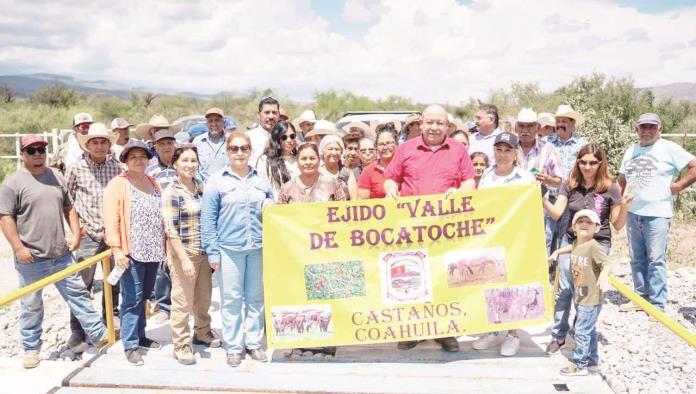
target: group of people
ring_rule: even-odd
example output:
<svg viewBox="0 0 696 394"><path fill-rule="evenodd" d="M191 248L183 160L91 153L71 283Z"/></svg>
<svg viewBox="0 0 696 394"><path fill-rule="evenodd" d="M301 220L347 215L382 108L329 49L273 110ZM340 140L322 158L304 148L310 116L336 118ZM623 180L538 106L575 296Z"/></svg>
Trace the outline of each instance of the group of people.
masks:
<svg viewBox="0 0 696 394"><path fill-rule="evenodd" d="M635 124L639 142L627 149L617 178L611 174L605 149L587 141L575 130L584 120L583 115L564 104L553 114L538 114L530 108L520 110L512 133L500 130L498 108L482 104L475 116L475 132L463 131L442 106L432 105L407 117L405 121L351 122L341 129L307 111L291 122L274 97L263 97L258 106L258 125L246 131L225 130L223 109L211 107L205 114L208 132L182 144L174 136L181 129L159 114L134 128L139 139L130 138L131 123L117 117L109 129L83 112L74 116L74 129L64 153L65 174L46 166L46 141L33 134L21 138L21 158L25 166L6 178L0 190L0 227L14 250L21 286L110 248L115 266L124 271L113 296L120 297L120 307L115 310L127 361L135 366L144 364L139 348L158 348L162 345L146 336L146 300L153 299L170 323L175 357L183 365L197 362L191 343L211 347L224 346L229 366L238 366L247 355L260 362L268 359L261 344L265 334L262 270L262 211L270 205L427 195L527 183L542 185L544 212L519 212L523 215L544 215L547 254L556 262L559 281L549 353L555 353L563 346L570 327L568 319L572 304L576 309L575 335L576 349L571 363L561 373L580 376L598 362L596 324L605 290L612 231L627 225L635 291L661 310L667 298L665 259L673 196L696 181L696 159L678 145L661 138L661 120L655 113L642 114ZM94 279L94 267L56 283L72 312L70 347L88 340L99 347L105 342L104 324L88 298ZM37 293L22 299L20 325L27 369L38 365L42 314L41 295ZM477 351L499 346L502 356L516 355L521 344L516 330L481 335L472 345ZM221 299L222 339L210 327L212 281L216 279ZM456 337L436 339L445 351L459 351ZM68 221L73 238L64 242L63 218ZM403 351L417 346L417 340L398 343ZM623 312L639 309L631 302L621 305ZM688 171L676 182L673 177L686 167Z"/></svg>

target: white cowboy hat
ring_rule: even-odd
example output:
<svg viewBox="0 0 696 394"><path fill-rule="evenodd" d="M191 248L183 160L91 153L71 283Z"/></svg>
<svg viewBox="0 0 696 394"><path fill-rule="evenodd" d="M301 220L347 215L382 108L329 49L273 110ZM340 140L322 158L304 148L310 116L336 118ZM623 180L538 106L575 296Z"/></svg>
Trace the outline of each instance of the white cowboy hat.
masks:
<svg viewBox="0 0 696 394"><path fill-rule="evenodd" d="M540 125L540 127L553 126L555 127L555 119L554 114L550 113L539 113L538 116L538 122Z"/></svg>
<svg viewBox="0 0 696 394"><path fill-rule="evenodd" d="M307 138L318 135L334 135L342 137L342 133L336 128L335 124L329 121L325 120L317 120L314 124L314 128L303 137Z"/></svg>
<svg viewBox="0 0 696 394"><path fill-rule="evenodd" d="M300 116L292 121L292 123L295 128L297 132L301 132L301 128L300 125L305 122L311 123L314 124L317 122L316 116L313 110L305 110Z"/></svg>
<svg viewBox="0 0 696 394"><path fill-rule="evenodd" d="M346 135L350 135L351 133L350 129L355 128L362 130L364 136L369 134L370 130L369 126L364 123L365 122L357 121L353 121L343 126L342 129L346 134Z"/></svg>
<svg viewBox="0 0 696 394"><path fill-rule="evenodd" d="M539 123L537 113L531 108L522 108L518 114L516 121L518 123Z"/></svg>
<svg viewBox="0 0 696 394"><path fill-rule="evenodd" d="M566 104L562 104L558 106L558 107L556 112L554 116L557 117L564 117L574 119L576 126L578 126L583 123L585 119L583 115L578 112L573 110L571 106Z"/></svg>
<svg viewBox="0 0 696 394"><path fill-rule="evenodd" d="M149 123L139 124L137 125L135 130L137 137L145 141L152 140L153 138L151 130L153 128L167 128L174 134L179 131L180 131L183 125L181 124L174 125L170 124L168 120L162 115L156 114L151 117Z"/></svg>
<svg viewBox="0 0 696 394"><path fill-rule="evenodd" d="M80 146L84 151L88 151L86 146L89 140L97 138L102 138L106 139L113 145L116 141L118 137L111 132L103 123L92 123L89 128L87 134L83 135L78 135L78 141Z"/></svg>

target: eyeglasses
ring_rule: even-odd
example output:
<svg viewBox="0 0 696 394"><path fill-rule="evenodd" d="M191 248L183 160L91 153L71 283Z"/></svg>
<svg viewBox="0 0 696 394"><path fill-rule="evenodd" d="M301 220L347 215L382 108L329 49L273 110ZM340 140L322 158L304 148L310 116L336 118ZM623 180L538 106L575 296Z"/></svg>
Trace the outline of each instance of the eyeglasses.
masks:
<svg viewBox="0 0 696 394"><path fill-rule="evenodd" d="M362 153L372 153L376 151L376 149L374 148L371 148L367 149L359 149L359 152Z"/></svg>
<svg viewBox="0 0 696 394"><path fill-rule="evenodd" d="M242 153L246 153L250 152L251 148L252 147L248 144L239 146L233 145L227 146L227 151L234 154L238 153L241 150Z"/></svg>
<svg viewBox="0 0 696 394"><path fill-rule="evenodd" d="M281 141L287 141L289 137L290 140L295 140L296 138L296 134L291 134L289 135L283 135L280 137Z"/></svg>
<svg viewBox="0 0 696 394"><path fill-rule="evenodd" d="M578 160L578 163L583 166L595 166L599 164L600 162L596 160L592 160L588 161L584 160Z"/></svg>
<svg viewBox="0 0 696 394"><path fill-rule="evenodd" d="M23 151L29 155L40 154L45 154L46 152L46 147L39 147L35 148L33 147L29 147L25 149Z"/></svg>
<svg viewBox="0 0 696 394"><path fill-rule="evenodd" d="M377 146L382 148L394 146L397 144L393 141L387 141L389 142L379 143L378 142Z"/></svg>

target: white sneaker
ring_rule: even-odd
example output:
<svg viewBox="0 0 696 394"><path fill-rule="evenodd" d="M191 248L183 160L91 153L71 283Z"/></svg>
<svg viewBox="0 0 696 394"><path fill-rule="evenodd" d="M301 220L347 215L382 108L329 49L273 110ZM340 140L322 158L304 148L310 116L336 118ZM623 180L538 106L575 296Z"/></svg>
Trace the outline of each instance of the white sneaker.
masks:
<svg viewBox="0 0 696 394"><path fill-rule="evenodd" d="M480 337L472 343L472 348L476 350L486 350L500 342L500 335L496 332L490 333L484 335Z"/></svg>
<svg viewBox="0 0 696 394"><path fill-rule="evenodd" d="M500 353L503 356L512 356L516 355L519 350L520 346L520 340L518 337L507 334L501 346Z"/></svg>

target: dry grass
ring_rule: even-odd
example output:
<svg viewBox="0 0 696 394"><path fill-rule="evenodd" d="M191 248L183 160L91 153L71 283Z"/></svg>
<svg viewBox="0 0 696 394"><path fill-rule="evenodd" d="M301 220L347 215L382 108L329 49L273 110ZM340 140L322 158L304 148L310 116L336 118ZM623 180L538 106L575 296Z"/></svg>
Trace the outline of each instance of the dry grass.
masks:
<svg viewBox="0 0 696 394"><path fill-rule="evenodd" d="M696 248L696 233L693 231L695 222L676 219L672 223L669 237L668 256L668 266L672 269L688 266L692 267L696 267L696 259L693 258L694 248ZM612 254L621 257L629 257L628 242L625 228L620 231L613 234L612 250Z"/></svg>

